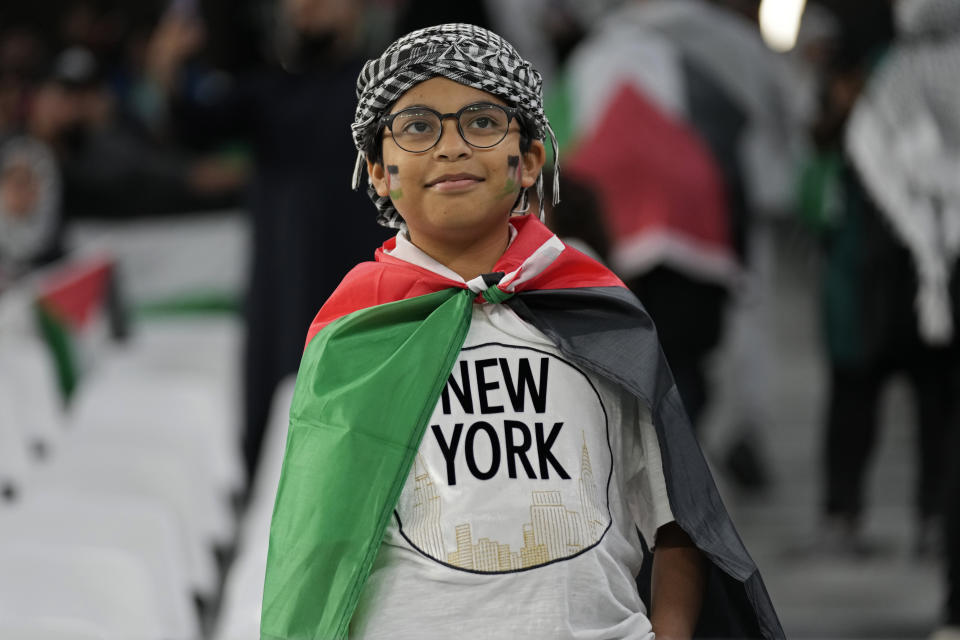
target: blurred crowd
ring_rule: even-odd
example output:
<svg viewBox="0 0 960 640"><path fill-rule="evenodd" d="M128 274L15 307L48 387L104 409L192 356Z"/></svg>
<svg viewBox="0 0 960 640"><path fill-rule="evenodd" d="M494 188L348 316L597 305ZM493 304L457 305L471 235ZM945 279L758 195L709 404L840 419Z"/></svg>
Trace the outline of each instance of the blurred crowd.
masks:
<svg viewBox="0 0 960 640"><path fill-rule="evenodd" d="M779 418L771 381L779 364L771 360L775 235L782 227L802 228L822 246L820 282L823 348L830 369L823 427L821 519L810 543L810 552L864 558L875 551L863 531L866 479L876 441L881 393L892 375L905 375L915 395L917 437L914 552L919 556L944 558L950 589L943 638L960 638L960 464L960 359L958 355L960 206L960 4L953 0L808 0L791 50L777 53L763 41L756 0L494 0L466 3L414 0L42 0L0 7L0 294L24 274L68 254L64 230L77 219L174 215L241 207L250 218L252 259L244 305L243 413L244 455L248 477L254 477L275 387L297 368L308 322L348 269L386 239L364 194L350 191L354 83L364 61L397 36L426 25L454 21L476 23L500 33L542 72L548 117L559 139L561 205L548 208L547 223L568 242L608 263L650 310L688 411L698 432L707 406L721 395L733 406L734 421L717 456L723 471L746 493L762 492L776 481L763 428ZM721 383L708 382L709 365L724 344Z"/></svg>

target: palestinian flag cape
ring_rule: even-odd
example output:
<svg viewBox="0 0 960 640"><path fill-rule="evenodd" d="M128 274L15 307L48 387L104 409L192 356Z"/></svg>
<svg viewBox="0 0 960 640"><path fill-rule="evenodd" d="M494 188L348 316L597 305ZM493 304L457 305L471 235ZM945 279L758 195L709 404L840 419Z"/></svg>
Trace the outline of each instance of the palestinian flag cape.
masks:
<svg viewBox="0 0 960 640"><path fill-rule="evenodd" d="M506 304L524 320L544 332L572 362L614 381L649 405L659 440L666 485L674 518L709 560L707 591L699 630L705 637L780 638L784 635L759 574L730 521L690 427L650 319L640 303L607 268L564 245L533 216L512 218L517 235L486 281L497 283L478 293L465 285L388 255L396 240L387 241L376 253L376 262L357 265L323 306L310 329L292 401L287 445L271 528L261 625L262 639L338 639L347 637L350 621L432 413L467 335L475 300Z"/></svg>

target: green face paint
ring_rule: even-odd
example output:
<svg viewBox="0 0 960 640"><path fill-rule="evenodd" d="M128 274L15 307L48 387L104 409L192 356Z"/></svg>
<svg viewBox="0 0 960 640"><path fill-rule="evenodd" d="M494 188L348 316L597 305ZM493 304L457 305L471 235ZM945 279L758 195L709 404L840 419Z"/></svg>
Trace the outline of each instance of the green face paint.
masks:
<svg viewBox="0 0 960 640"><path fill-rule="evenodd" d="M504 197L512 194L516 194L519 189L520 183L520 168L519 163L520 157L512 155L507 157L508 169L508 177L506 182L498 197Z"/></svg>
<svg viewBox="0 0 960 640"><path fill-rule="evenodd" d="M395 201L401 198L403 194L402 189L398 186L395 190L392 186L392 179L398 175L399 169L397 165L387 165L387 184L390 198Z"/></svg>

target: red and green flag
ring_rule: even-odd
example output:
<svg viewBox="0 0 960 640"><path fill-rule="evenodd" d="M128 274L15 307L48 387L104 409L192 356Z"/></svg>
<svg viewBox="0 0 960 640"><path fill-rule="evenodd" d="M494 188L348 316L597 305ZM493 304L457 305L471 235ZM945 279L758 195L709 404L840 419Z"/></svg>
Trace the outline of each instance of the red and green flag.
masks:
<svg viewBox="0 0 960 640"><path fill-rule="evenodd" d="M617 277L603 266L564 245L533 216L513 218L518 234L494 268L498 282L481 292L389 255L394 239L376 252L376 262L358 264L324 305L310 329L292 401L286 450L271 528L260 636L265 640L346 638L354 611L428 422L469 330L473 305L478 298L509 305L518 315L553 339L564 354L598 373L614 379L651 406L659 436L676 446L662 446L667 487L675 517L728 579L724 584L747 604L748 618L741 629L767 629L760 637L783 637L757 571L729 522L683 412L649 317Z"/></svg>
<svg viewBox="0 0 960 640"><path fill-rule="evenodd" d="M111 256L95 255L70 261L45 273L38 283L36 310L39 327L49 346L56 365L59 380L65 399L69 399L79 379L108 331L114 292L112 282L115 267Z"/></svg>

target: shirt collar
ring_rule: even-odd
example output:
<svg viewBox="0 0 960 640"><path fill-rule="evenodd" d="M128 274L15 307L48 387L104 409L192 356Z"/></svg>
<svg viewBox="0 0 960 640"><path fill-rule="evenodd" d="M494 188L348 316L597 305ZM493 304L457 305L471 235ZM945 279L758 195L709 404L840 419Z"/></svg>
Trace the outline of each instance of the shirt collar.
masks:
<svg viewBox="0 0 960 640"><path fill-rule="evenodd" d="M384 253L435 273L453 281L466 284L465 280L458 274L424 252L412 242L406 229L401 229L396 236L396 243L393 249L384 251ZM509 236L508 247L512 244L518 233L514 225L509 225Z"/></svg>

